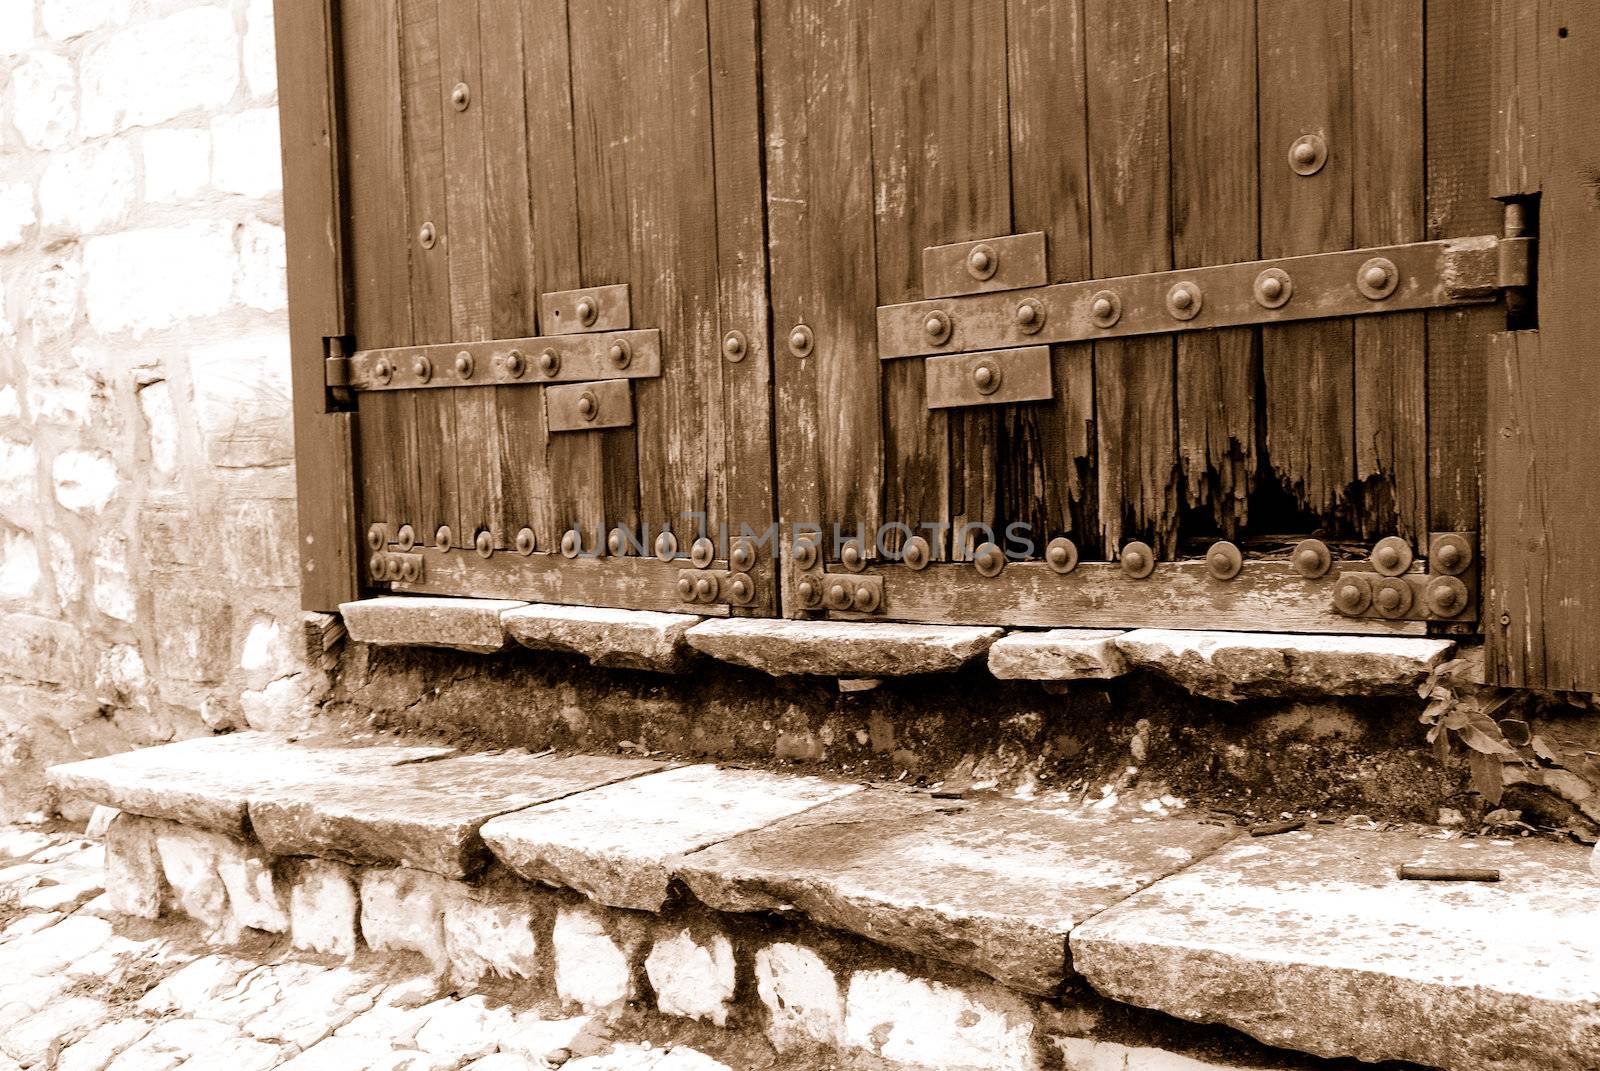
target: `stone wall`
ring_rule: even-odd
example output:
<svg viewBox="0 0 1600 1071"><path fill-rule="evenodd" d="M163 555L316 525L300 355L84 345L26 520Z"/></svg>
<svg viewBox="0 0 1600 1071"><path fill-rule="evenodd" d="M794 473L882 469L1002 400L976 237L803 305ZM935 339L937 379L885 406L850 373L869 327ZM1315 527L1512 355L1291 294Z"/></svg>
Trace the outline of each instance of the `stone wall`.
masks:
<svg viewBox="0 0 1600 1071"><path fill-rule="evenodd" d="M49 806L37 771L48 763L172 739L230 725L281 726L299 722L323 683L299 663L284 251L271 0L3 0L0 4L0 428L0 821Z"/></svg>

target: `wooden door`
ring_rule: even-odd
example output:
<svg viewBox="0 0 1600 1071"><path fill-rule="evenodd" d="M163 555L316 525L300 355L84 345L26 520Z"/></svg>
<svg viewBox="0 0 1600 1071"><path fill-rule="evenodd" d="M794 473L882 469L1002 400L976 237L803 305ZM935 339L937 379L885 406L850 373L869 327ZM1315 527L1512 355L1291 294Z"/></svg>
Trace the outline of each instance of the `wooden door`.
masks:
<svg viewBox="0 0 1600 1071"><path fill-rule="evenodd" d="M1406 633L1474 629L1486 340L1507 323L1499 276L1503 207L1489 192L1488 2L1443 5L1404 0L764 0L761 16L780 503L789 531L786 612L938 622Z"/></svg>
<svg viewBox="0 0 1600 1071"><path fill-rule="evenodd" d="M335 6L350 317L329 374L356 407L355 459L370 584L402 591L727 614L771 612L776 606L775 568L737 536L772 525L769 373L755 0L524 0L366 0Z"/></svg>

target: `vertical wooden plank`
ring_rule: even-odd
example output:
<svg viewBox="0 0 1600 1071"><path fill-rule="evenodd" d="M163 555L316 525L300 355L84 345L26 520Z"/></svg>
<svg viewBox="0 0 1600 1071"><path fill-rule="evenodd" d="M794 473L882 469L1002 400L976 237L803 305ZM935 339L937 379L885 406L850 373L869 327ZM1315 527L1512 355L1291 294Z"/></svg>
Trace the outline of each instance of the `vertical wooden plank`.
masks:
<svg viewBox="0 0 1600 1071"><path fill-rule="evenodd" d="M1560 468L1563 459L1540 456L1541 439L1548 443L1544 418L1536 407L1541 403L1540 331L1492 333L1487 340L1487 417L1490 436L1485 457L1485 525L1480 545L1485 567L1485 608L1488 614L1486 652L1487 678L1504 687L1558 687L1547 683L1552 660L1547 637L1557 634L1547 627L1553 613L1559 613L1549 587L1553 555L1534 548L1549 548L1552 507L1565 508L1564 489L1551 485L1551 475Z"/></svg>
<svg viewBox="0 0 1600 1071"><path fill-rule="evenodd" d="M1493 63L1492 0L1457 0L1449 4L1429 3L1426 8L1427 238L1500 233L1501 208L1489 195L1491 88ZM1504 327L1504 310L1494 305L1427 313L1428 357L1429 521L1435 531L1478 529L1480 513L1480 477L1485 417L1485 336Z"/></svg>
<svg viewBox="0 0 1600 1071"><path fill-rule="evenodd" d="M1250 260L1259 255L1258 218L1255 1L1247 0L1218 4L1209 0L1171 0L1169 7L1169 60L1172 106L1173 266L1178 268ZM1179 447L1187 502L1192 507L1209 505L1219 529L1231 539L1248 520L1248 500L1256 468L1257 334L1249 327L1176 336Z"/></svg>
<svg viewBox="0 0 1600 1071"><path fill-rule="evenodd" d="M418 345L451 341L449 257L450 236L445 194L442 105L440 79L438 0L401 0L401 59L406 202L409 225L412 341ZM417 538L432 545L439 525L456 525L455 408L450 390L417 391L414 399L418 473ZM432 247L426 247L419 237L426 224L436 236Z"/></svg>
<svg viewBox="0 0 1600 1071"><path fill-rule="evenodd" d="M277 63L280 75L279 115L284 173L284 196L299 527L301 606L305 610L330 611L357 596L357 534L351 419L348 414L329 412L324 377L324 338L346 335L345 270L340 223L343 213L339 174L332 22L327 0L279 0L276 24Z"/></svg>
<svg viewBox="0 0 1600 1071"><path fill-rule="evenodd" d="M1162 0L1089 0L1085 3L1092 269L1097 277L1163 271L1171 266L1169 211L1169 112L1166 3ZM1178 510L1174 399L1174 345L1168 336L1102 342L1095 345L1100 525L1106 552L1114 554L1125 538L1150 538L1158 554L1169 555L1176 549Z"/></svg>
<svg viewBox="0 0 1600 1071"><path fill-rule="evenodd" d="M1423 0L1352 0L1352 36L1354 241L1358 247L1414 242L1424 239ZM1355 319L1355 429L1357 493L1353 505L1358 530L1365 537L1398 533L1415 546L1426 549L1427 509L1426 316L1421 312Z"/></svg>
<svg viewBox="0 0 1600 1071"><path fill-rule="evenodd" d="M1352 241L1350 0L1271 0L1258 7L1261 254L1274 257L1350 248ZM1349 320L1331 320L1270 327L1262 330L1268 460L1279 480L1303 508L1325 519L1343 509L1355 473L1353 331ZM1327 162L1313 175L1298 175L1288 161L1292 145L1303 135L1319 135L1327 145Z"/></svg>
<svg viewBox="0 0 1600 1071"><path fill-rule="evenodd" d="M1013 225L1017 232L1043 231L1046 237L1049 278L1055 282L1088 278L1090 271L1089 205L1083 12L1083 0L1008 0L1007 33ZM1058 535L1073 534L1085 556L1096 556L1099 530L1094 479L1093 347L1085 343L1052 347L1056 394L1052 405L1011 407L1002 416L1000 474L1001 514L1025 522L1040 545Z"/></svg>
<svg viewBox="0 0 1600 1071"><path fill-rule="evenodd" d="M709 0L712 104L717 213L720 337L739 331L747 341L743 359L724 365L722 396L726 450L726 520L735 536L745 528L764 534L774 519L772 444L772 356L768 317L765 211L763 204L759 26L757 0ZM777 608L771 545L758 551L758 604L734 613L770 616Z"/></svg>
<svg viewBox="0 0 1600 1071"><path fill-rule="evenodd" d="M1525 196L1539 192L1541 185L1539 131L1540 125L1539 48L1549 30L1541 25L1541 4L1527 0L1493 0L1491 39L1495 52L1491 82L1490 193L1495 199Z"/></svg>

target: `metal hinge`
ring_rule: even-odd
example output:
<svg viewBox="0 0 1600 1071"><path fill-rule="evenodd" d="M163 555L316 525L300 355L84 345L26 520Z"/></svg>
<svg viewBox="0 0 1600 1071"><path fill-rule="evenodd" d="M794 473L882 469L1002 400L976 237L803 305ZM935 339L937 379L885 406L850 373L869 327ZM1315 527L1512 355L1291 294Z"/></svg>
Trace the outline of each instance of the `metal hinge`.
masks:
<svg viewBox="0 0 1600 1071"><path fill-rule="evenodd" d="M350 361L347 355L347 349L344 337L324 337L324 376L325 386L332 388L347 388L350 384Z"/></svg>

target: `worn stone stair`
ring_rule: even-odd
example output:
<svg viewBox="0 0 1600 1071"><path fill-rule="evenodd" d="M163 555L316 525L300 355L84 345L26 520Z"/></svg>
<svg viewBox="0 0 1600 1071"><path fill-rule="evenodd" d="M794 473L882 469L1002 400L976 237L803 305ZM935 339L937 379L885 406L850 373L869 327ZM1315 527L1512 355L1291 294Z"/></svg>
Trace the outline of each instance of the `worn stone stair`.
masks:
<svg viewBox="0 0 1600 1071"><path fill-rule="evenodd" d="M1203 820L1079 811L1047 800L936 797L925 791L723 766L632 757L509 753L466 754L386 740L328 741L252 733L194 741L57 767L50 773L60 792L122 810L107 835L107 889L118 909L148 918L181 910L229 937L253 928L287 933L297 946L350 955L358 946L418 952L462 981L550 972L561 997L585 1008L649 999L661 1012L722 1026L753 1023L780 1052L834 1052L843 1066L1035 1069L1321 1067L1323 1057L1403 1061L1458 1070L1600 1068L1600 888L1580 847L1543 840L1466 840L1321 827L1257 839ZM1408 861L1500 868L1498 884L1399 882L1394 867Z"/></svg>

